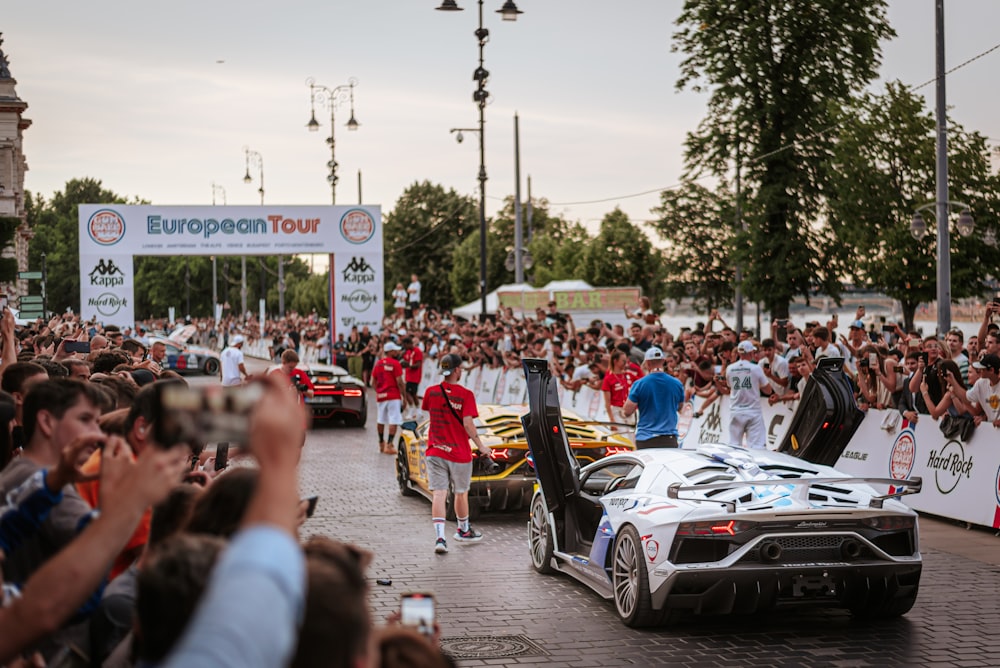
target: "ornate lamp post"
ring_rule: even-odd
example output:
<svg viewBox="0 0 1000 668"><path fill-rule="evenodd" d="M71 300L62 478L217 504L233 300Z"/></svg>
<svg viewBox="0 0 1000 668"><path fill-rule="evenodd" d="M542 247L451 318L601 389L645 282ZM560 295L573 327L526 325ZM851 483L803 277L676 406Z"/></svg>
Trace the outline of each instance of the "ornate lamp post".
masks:
<svg viewBox="0 0 1000 668"><path fill-rule="evenodd" d="M263 207L265 194L264 183L263 159L259 152L252 150L244 146L246 171L243 179L244 183L249 184L253 181L250 171L251 164L258 168L259 172L259 185L258 192L260 196L260 203ZM242 318L247 312L247 296L246 273L246 256L241 257L241 308Z"/></svg>
<svg viewBox="0 0 1000 668"><path fill-rule="evenodd" d="M346 84L331 88L317 84L311 76L306 82L310 89L310 95L311 117L306 126L310 132L318 131L320 125L316 118L315 109L318 100L320 105L328 108L330 112L330 135L326 140L330 147L331 158L327 165L330 170L327 179L331 187L331 203L336 205L336 185L339 179L337 172L338 163L335 158L335 111L337 106L349 100L350 104L350 118L346 124L349 131L356 131L360 124L356 121L354 113L354 98L353 91L358 83L357 79L351 77Z"/></svg>
<svg viewBox="0 0 1000 668"><path fill-rule="evenodd" d="M478 85L473 94L473 99L478 109L479 118L478 127L480 166L478 178L480 186L480 267L481 322L485 321L487 314L487 231L485 207L487 174L485 164L485 107L489 99L489 94L485 87L490 73L484 68L484 48L489 36L489 31L483 27L483 0L478 0L478 27L474 34L478 41L479 53L479 63L473 74L473 79ZM505 21L515 21L521 12L512 0L506 0L501 9L497 11ZM435 9L441 11L462 11L455 0L442 0L441 5ZM458 134L455 138L461 141L461 129L454 129Z"/></svg>

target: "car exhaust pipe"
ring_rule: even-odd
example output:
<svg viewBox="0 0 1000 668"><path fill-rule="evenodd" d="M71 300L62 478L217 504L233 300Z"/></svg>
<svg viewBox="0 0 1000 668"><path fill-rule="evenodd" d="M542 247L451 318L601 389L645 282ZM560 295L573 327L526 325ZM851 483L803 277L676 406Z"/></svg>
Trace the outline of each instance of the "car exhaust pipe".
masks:
<svg viewBox="0 0 1000 668"><path fill-rule="evenodd" d="M759 552L761 561L766 562L775 562L779 560L782 554L783 550L782 546L778 543L774 541L770 541L760 545Z"/></svg>
<svg viewBox="0 0 1000 668"><path fill-rule="evenodd" d="M857 560L861 555L862 550L859 542L853 539L849 539L842 542L840 549L842 557L846 560Z"/></svg>

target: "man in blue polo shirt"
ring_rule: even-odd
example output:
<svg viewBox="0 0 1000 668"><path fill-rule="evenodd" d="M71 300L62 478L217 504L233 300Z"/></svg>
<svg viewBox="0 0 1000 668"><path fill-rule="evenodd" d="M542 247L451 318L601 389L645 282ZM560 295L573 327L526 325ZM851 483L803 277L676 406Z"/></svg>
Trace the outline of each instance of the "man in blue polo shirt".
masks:
<svg viewBox="0 0 1000 668"><path fill-rule="evenodd" d="M664 353L659 347L651 347L644 353L644 364L647 374L635 382L631 388L622 413L628 418L638 409L639 415L635 436L637 448L678 448L677 431L678 409L685 398L684 387L678 379L664 372Z"/></svg>

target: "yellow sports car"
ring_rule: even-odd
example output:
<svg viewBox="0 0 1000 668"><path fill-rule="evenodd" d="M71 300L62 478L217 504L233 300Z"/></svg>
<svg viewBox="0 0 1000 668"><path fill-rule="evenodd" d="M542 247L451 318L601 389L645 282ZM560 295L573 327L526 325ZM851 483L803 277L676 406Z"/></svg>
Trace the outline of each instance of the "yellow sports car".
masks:
<svg viewBox="0 0 1000 668"><path fill-rule="evenodd" d="M520 419L528 410L527 405L481 405L475 421L481 440L493 450L491 459L475 458L473 466L473 476L469 494L470 516L475 517L482 511L510 510L528 508L537 477ZM584 420L570 410L562 409L562 415L567 437L577 459L582 466L610 455L635 449L629 434L631 428ZM404 446L399 448L397 456L397 476L400 492L405 496L420 494L430 499L425 458L426 439L429 423L404 422L403 429ZM454 514L449 493L448 515L451 520Z"/></svg>

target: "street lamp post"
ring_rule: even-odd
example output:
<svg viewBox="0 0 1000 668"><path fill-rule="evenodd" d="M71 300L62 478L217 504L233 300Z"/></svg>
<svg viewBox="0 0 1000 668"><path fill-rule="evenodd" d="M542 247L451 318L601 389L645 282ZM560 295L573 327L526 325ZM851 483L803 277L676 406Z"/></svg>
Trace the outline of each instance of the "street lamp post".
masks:
<svg viewBox="0 0 1000 668"><path fill-rule="evenodd" d="M949 219L952 205L962 209L955 227L960 235L966 237L971 236L974 230L974 222L969 205L962 202L945 200L925 204L917 208L912 217L910 229L911 235L920 242L928 233L928 228L921 211L932 211L936 217L937 241L937 262L938 266L937 277L937 324L939 336L950 330L951 324L950 245L950 236ZM942 248L944 253L942 258Z"/></svg>
<svg viewBox="0 0 1000 668"><path fill-rule="evenodd" d="M216 306L218 302L217 293L217 256L211 255L212 267L212 309L211 318L216 318ZM221 193L222 204L226 206L226 193L225 188L212 182L212 205L216 206L216 193Z"/></svg>
<svg viewBox="0 0 1000 668"><path fill-rule="evenodd" d="M478 177L480 188L480 282L481 307L480 322L484 322L487 316L487 231L485 207L487 174L485 164L485 108L490 94L484 89L490 73L484 67L484 48L489 36L489 31L483 27L483 8L484 0L478 0L478 27L474 34L478 41L479 55L479 63L473 74L473 79L478 85L473 94L473 99L478 108L478 130L480 161L480 167ZM512 0L506 0L501 9L496 11L507 21L515 21L521 12ZM441 5L435 9L441 11L462 11L455 0L442 0ZM460 133L456 138L462 137Z"/></svg>
<svg viewBox="0 0 1000 668"><path fill-rule="evenodd" d="M264 175L262 155L259 152L252 150L245 146L244 148L246 164L246 170L243 179L244 183L248 184L252 183L253 179L250 173L250 166L252 164L259 169L259 185L258 192L260 196L260 203L263 207L265 194L264 185ZM245 254L241 259L241 309L242 317L246 317L247 309L246 261Z"/></svg>
<svg viewBox="0 0 1000 668"><path fill-rule="evenodd" d="M337 106L349 100L350 104L350 118L346 125L349 131L356 131L360 124L356 121L354 113L354 89L358 84L357 78L349 78L348 83L332 88L314 83L316 82L311 76L306 82L310 89L310 95L311 117L306 126L310 132L318 131L320 125L316 118L315 111L317 99L321 106L326 106L330 112L330 135L326 140L330 147L331 158L327 165L330 170L327 179L331 188L331 203L336 205L336 186L339 179L337 172L338 163L335 158L335 110Z"/></svg>

